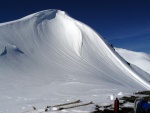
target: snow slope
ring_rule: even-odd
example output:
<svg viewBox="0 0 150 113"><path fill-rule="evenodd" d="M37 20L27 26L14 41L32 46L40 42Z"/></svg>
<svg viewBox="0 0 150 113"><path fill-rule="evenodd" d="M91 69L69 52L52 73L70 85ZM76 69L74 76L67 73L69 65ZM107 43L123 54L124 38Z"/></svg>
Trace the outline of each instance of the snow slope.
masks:
<svg viewBox="0 0 150 113"><path fill-rule="evenodd" d="M0 24L0 97L0 112L5 113L18 113L29 110L31 107L33 105L39 108L44 108L48 105L54 105L57 103L62 103L68 101L79 99L85 102L89 101L93 101L96 103L110 102L120 92L124 94L139 90L145 90L150 88L148 81L137 72L131 68L124 59L118 55L110 45L97 33L93 29L86 25L74 19L69 16L64 12L59 10L46 10L39 12L35 13L18 20L10 22ZM68 113L74 112L78 112L73 110Z"/></svg>
<svg viewBox="0 0 150 113"><path fill-rule="evenodd" d="M119 48L115 48L116 51L127 61L137 66L146 72L150 74L150 55L142 52L136 52L124 49Z"/></svg>

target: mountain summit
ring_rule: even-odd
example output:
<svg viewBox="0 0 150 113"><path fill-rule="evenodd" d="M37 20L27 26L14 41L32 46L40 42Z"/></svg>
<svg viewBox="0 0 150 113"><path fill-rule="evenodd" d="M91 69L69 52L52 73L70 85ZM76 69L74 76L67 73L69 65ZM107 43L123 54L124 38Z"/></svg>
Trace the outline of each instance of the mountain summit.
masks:
<svg viewBox="0 0 150 113"><path fill-rule="evenodd" d="M10 22L0 24L0 80L1 78L0 86L0 90L3 91L0 95L1 97L5 94L9 97L13 98L9 105L14 106L18 105L18 101L15 101L17 97L28 98L30 103L35 104L35 100L31 98L37 98L36 104L39 98L41 104L45 104L43 98L51 98L51 102L52 101L56 102L61 99L72 99L78 97L86 100L90 99L91 95L97 95L102 94L103 99L100 101L106 101L111 93L118 94L120 91L125 93L139 90L150 89L150 86L147 80L142 77L138 72L132 69L131 65L127 62L115 52L114 48L109 44L97 33L93 29L86 25L74 19L67 15L64 11L56 10L46 10L44 11L38 12L25 17L21 19ZM3 101L0 105L2 108L2 110L6 108L7 102L3 103ZM19 106L27 104L24 100ZM91 98L94 100L98 100L96 96ZM16 113L15 109L13 113Z"/></svg>

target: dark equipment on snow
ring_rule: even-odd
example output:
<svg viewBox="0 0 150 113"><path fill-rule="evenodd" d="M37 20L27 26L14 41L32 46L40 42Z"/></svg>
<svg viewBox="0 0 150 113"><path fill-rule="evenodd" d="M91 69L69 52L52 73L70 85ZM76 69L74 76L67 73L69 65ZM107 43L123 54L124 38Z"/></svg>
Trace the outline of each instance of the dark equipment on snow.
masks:
<svg viewBox="0 0 150 113"><path fill-rule="evenodd" d="M116 100L114 102L114 113L119 113L119 101L117 97Z"/></svg>

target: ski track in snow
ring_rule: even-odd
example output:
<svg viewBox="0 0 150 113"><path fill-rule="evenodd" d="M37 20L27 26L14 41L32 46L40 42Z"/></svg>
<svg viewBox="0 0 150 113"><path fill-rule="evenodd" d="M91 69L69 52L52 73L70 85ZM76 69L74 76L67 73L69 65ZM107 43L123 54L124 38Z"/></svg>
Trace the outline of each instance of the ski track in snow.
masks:
<svg viewBox="0 0 150 113"><path fill-rule="evenodd" d="M144 71L140 70L135 66L129 66L125 60L117 54L111 46L97 33L93 29L86 25L68 16L65 12L58 10L46 10L32 14L21 19L10 22L0 24L0 98L0 113L40 113L48 105L53 105L79 99L84 102L88 102L92 101L97 104L108 103L112 103L115 98L134 92L134 91L150 89L150 86L147 80L149 74L145 74ZM82 107L59 111L49 111L52 113L58 112L79 113L87 113L94 110L94 105L90 105L87 107ZM32 106L36 106L39 111L32 111Z"/></svg>

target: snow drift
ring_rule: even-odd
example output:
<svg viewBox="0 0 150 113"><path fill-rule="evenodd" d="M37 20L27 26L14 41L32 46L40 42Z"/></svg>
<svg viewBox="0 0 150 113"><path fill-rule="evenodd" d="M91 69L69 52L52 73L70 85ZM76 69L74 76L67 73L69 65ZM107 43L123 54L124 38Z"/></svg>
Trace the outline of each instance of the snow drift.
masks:
<svg viewBox="0 0 150 113"><path fill-rule="evenodd" d="M97 33L93 29L86 25L74 19L69 16L64 12L59 10L47 10L35 13L18 20L10 22L0 24L0 92L0 99L5 100L0 103L0 108L4 113L10 112L8 105L12 107L11 112L17 113L20 109L24 109L33 104L38 106L42 105L55 103L59 101L63 101L67 99L72 99L79 98L83 100L91 100L99 102L108 101L110 96L116 94L120 92L126 93L134 91L141 90L150 89L149 82L131 68L131 66L115 52L113 48ZM98 98L102 98L99 101Z"/></svg>

